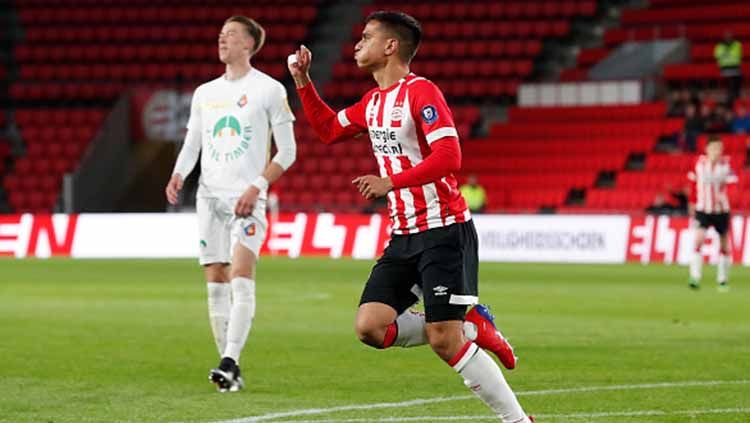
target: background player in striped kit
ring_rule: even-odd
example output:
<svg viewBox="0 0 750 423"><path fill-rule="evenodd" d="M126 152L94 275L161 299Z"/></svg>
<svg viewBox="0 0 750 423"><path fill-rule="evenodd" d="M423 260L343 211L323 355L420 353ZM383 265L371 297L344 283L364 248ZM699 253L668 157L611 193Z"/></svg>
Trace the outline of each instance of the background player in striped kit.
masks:
<svg viewBox="0 0 750 423"><path fill-rule="evenodd" d="M356 320L356 331L361 341L376 348L405 347L430 344L433 350L462 376L467 387L489 406L503 422L524 423L531 421L525 414L497 365L481 347L493 350L507 367L514 367L515 361L511 348L495 328L492 316L478 303L477 270L477 238L470 212L458 189L454 173L460 169L461 153L452 115L440 90L432 82L409 72L409 65L417 51L421 37L421 26L414 18L399 12L375 12L368 17L361 39L355 48L355 58L359 68L371 73L378 84L356 104L336 114L318 96L308 74L312 54L303 45L289 66L308 120L324 143L330 143L369 132L370 141L380 169L380 176L368 175L357 177L352 181L366 199L388 196L392 228L391 242L373 269L363 292ZM408 310L420 295L424 296L425 316ZM474 342L467 339L464 332L464 317L478 331ZM467 314L467 307L475 305Z"/></svg>
<svg viewBox="0 0 750 423"><path fill-rule="evenodd" d="M730 221L730 204L727 186L738 182L738 178L731 166L729 156L723 156L723 145L721 139L716 135L709 137L705 150L705 154L699 156L694 167L687 175L692 184L690 200L690 214L695 217L696 222L695 233L695 251L690 263L689 286L694 289L699 289L702 274L703 256L701 252L707 228L713 227L719 235L720 243L720 253L717 268L717 279L719 291L727 291L729 287L729 269L731 265L731 255L728 236Z"/></svg>

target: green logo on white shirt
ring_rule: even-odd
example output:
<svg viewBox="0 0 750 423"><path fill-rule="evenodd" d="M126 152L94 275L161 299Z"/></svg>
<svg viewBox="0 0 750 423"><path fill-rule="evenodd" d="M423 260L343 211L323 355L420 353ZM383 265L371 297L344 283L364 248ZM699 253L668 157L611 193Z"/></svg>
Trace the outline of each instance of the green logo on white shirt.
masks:
<svg viewBox="0 0 750 423"><path fill-rule="evenodd" d="M235 160L243 156L248 149L251 140L252 126L246 126L242 128L239 120L236 116L230 115L226 115L217 120L210 135L211 141L208 145L208 152L211 159L217 162L223 162L227 163Z"/></svg>

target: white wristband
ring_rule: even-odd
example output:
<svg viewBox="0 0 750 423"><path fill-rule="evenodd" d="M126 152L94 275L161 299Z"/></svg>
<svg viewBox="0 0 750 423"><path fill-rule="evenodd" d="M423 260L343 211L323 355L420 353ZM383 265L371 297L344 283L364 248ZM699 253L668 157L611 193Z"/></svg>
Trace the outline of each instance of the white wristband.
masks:
<svg viewBox="0 0 750 423"><path fill-rule="evenodd" d="M267 179L262 175L260 175L253 181L251 185L256 187L257 188L262 192L267 191L269 187L269 183Z"/></svg>

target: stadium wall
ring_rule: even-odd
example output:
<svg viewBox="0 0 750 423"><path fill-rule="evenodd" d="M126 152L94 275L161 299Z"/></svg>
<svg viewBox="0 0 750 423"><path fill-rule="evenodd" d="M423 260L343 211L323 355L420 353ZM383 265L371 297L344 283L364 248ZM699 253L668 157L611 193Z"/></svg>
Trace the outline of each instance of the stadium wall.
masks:
<svg viewBox="0 0 750 423"><path fill-rule="evenodd" d="M686 264L691 254L693 237L689 219L684 217L609 215L476 215L475 220L480 239L480 260L500 262L621 263L625 262ZM199 244L196 215L189 213L142 214L0 215L0 256L20 258L30 257L115 258L197 258ZM372 259L378 256L389 237L387 217L382 215L311 213L289 213L278 216L270 226L262 254L295 257L307 256L350 257L358 259ZM750 217L734 216L732 220L731 242L734 262L750 267ZM715 262L718 257L718 237L711 229L702 250L707 262Z"/></svg>

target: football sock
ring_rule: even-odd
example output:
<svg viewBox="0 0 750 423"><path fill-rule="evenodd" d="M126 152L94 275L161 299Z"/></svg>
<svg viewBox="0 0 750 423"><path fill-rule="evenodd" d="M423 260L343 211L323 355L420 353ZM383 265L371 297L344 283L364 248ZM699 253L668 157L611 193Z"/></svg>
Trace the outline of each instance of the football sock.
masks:
<svg viewBox="0 0 750 423"><path fill-rule="evenodd" d="M384 348L391 346L398 346L407 348L417 346L426 345L428 342L425 330L426 323L424 314L412 310L408 310L397 317L396 321L389 326L384 342Z"/></svg>
<svg viewBox="0 0 750 423"><path fill-rule="evenodd" d="M231 280L232 298L233 296L229 322L227 332L227 344L223 356L232 358L235 362L239 363L239 358L248 336L255 313L255 281L247 278L238 277Z"/></svg>
<svg viewBox="0 0 750 423"><path fill-rule="evenodd" d="M699 248L693 254L690 263L690 277L698 281L701 279L702 274L703 258Z"/></svg>
<svg viewBox="0 0 750 423"><path fill-rule="evenodd" d="M726 254L721 254L719 257L717 267L717 282L721 283L722 282L728 282L728 277L729 269L731 265L731 257Z"/></svg>
<svg viewBox="0 0 750 423"><path fill-rule="evenodd" d="M469 340L464 346L448 363L464 378L465 385L486 404L505 423L531 423L524 412L515 395L507 383L500 369L493 359L482 349Z"/></svg>
<svg viewBox="0 0 750 423"><path fill-rule="evenodd" d="M425 330L426 322L424 313L417 312L409 309L397 317L396 321L390 324L386 332L383 348L388 348L393 346L397 346L407 348L429 344ZM464 333L467 339L474 341L477 336L477 329L475 325L469 322L464 322Z"/></svg>
<svg viewBox="0 0 750 423"><path fill-rule="evenodd" d="M229 283L207 282L208 298L208 304L209 320L215 341L219 354L223 353L226 347L226 337L231 305L231 288Z"/></svg>

